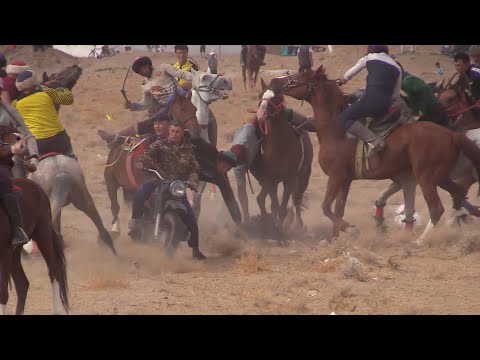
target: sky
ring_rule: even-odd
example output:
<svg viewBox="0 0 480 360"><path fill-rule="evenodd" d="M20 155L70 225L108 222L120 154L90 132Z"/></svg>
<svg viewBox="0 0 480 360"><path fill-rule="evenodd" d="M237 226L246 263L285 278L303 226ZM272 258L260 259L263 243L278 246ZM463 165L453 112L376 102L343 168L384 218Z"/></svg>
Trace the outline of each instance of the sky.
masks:
<svg viewBox="0 0 480 360"><path fill-rule="evenodd" d="M80 57L87 57L90 52L93 48L93 45L54 45L54 48L65 52L73 56ZM207 45L206 49L208 54L214 47L217 53L230 55L239 54L241 49L241 45ZM198 55L201 53L199 51L200 45L189 45L189 55ZM143 50L147 50L146 45L130 45L132 49ZM117 46L116 50L120 51L124 51L125 45L108 45L111 47ZM167 45L165 50L174 52L174 45ZM97 49L101 49L101 45L96 45Z"/></svg>

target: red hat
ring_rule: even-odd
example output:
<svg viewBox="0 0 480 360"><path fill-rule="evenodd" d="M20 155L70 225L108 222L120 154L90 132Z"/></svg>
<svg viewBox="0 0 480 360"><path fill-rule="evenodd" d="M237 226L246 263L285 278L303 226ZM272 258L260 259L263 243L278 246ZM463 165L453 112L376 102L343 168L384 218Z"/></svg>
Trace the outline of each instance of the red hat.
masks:
<svg viewBox="0 0 480 360"><path fill-rule="evenodd" d="M248 150L245 146L240 144L237 144L231 147L231 151L235 154L237 158L238 164L247 164L248 160L249 151Z"/></svg>
<svg viewBox="0 0 480 360"><path fill-rule="evenodd" d="M17 60L11 63L12 64L7 65L6 70L7 75L17 75L25 71L30 70L30 68L24 61L20 60Z"/></svg>

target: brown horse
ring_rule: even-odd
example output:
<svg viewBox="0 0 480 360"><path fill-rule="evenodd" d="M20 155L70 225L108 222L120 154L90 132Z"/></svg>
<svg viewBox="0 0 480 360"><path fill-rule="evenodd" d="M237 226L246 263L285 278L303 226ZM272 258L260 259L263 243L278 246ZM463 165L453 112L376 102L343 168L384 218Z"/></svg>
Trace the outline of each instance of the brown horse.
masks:
<svg viewBox="0 0 480 360"><path fill-rule="evenodd" d="M297 134L288 121L285 110L286 106L283 94L275 93L267 88L265 82L261 79L263 94L257 113L260 128L264 136L262 145L264 162L264 179L260 193L256 198L263 218L267 215L265 204L267 194L269 194L272 202L272 213L277 216L281 227L287 214L287 206L291 195L293 194L293 200L296 211L297 224L303 228L303 221L301 217L301 211L303 195L308 186L313 158L313 147L307 132L301 129ZM278 203L277 190L279 182L283 183L284 190L281 205Z"/></svg>
<svg viewBox="0 0 480 360"><path fill-rule="evenodd" d="M371 157L368 161L368 168L363 167L363 179L391 179L401 182L400 175L412 171L421 188L429 209L430 219L426 232L437 224L443 213L444 209L438 194L438 186L452 194L454 210L459 210L467 192L449 178L449 174L456 163L461 150L478 168L480 164L480 151L473 142L463 134L453 132L436 124L425 122L416 122L401 126L394 130L386 140L386 147L382 152ZM322 207L324 213L333 223L333 236L338 236L339 231L344 231L351 225L342 219L351 182L356 179L355 164L356 142L346 137L346 132L337 121L338 116L347 106L347 100L335 81L327 79L324 68L321 66L316 70L273 79L269 85L272 89L300 100L305 100L312 105L316 121L317 135L320 144L319 155L319 163L322 169L329 177ZM335 212L331 211L331 204L336 199Z"/></svg>
<svg viewBox="0 0 480 360"><path fill-rule="evenodd" d="M14 192L19 198L24 221L24 229L28 237L35 241L46 262L48 269L53 291L53 310L57 315L68 311L68 290L65 253L63 241L56 234L53 228L50 204L48 197L39 185L29 179L14 179ZM16 315L23 314L25 306L29 283L21 263L21 247L12 250L11 243L11 227L9 217L0 205L0 227L2 231L0 238L0 301L1 309L0 314L5 314L8 300L8 281L12 275L17 295ZM2 137L2 142L13 143L17 137L11 133ZM9 155L9 149L0 147L0 159Z"/></svg>
<svg viewBox="0 0 480 360"><path fill-rule="evenodd" d="M256 86L257 78L262 62L258 53L256 45L248 45L248 49L246 57L246 65L242 67L242 74L243 78L244 88L247 89L246 82L248 74L248 78L249 90L253 90Z"/></svg>

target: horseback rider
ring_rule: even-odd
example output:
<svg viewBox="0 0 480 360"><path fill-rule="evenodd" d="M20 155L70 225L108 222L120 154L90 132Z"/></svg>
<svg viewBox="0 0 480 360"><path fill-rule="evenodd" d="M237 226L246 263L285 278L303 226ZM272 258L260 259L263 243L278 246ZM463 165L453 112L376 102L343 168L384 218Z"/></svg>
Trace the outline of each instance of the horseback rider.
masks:
<svg viewBox="0 0 480 360"><path fill-rule="evenodd" d="M261 66L262 66L266 65L265 61L266 51L266 46L264 45L255 45L257 49L258 54L261 61ZM247 61L248 45L241 45L242 49L241 48L241 53L240 62L242 67L246 67Z"/></svg>
<svg viewBox="0 0 480 360"><path fill-rule="evenodd" d="M444 107L440 103L434 93L433 88L423 80L405 71L400 63L396 62L402 70L402 82L401 89L405 94L407 96L401 96L408 106L412 111L414 115L420 115L418 121L428 121L433 122L445 127L449 125L450 121L447 113Z"/></svg>
<svg viewBox="0 0 480 360"><path fill-rule="evenodd" d="M28 70L19 74L16 80L16 86L20 93L18 99L13 101L11 105L17 109L24 119L27 126L37 141L38 153L40 156L47 153L53 152L75 157L69 136L60 120L56 105L71 105L74 101L73 95L69 89L65 88L52 89L41 85L37 85L35 78L35 72Z"/></svg>
<svg viewBox="0 0 480 360"><path fill-rule="evenodd" d="M454 56L454 60L455 70L461 75L465 75L468 80L469 89L466 89L466 94L469 102L472 104L480 99L480 68L473 66L470 62L470 56L464 52L460 52Z"/></svg>
<svg viewBox="0 0 480 360"><path fill-rule="evenodd" d="M13 128L25 138L30 157L30 161L26 163L26 169L30 172L36 171L38 164L38 150L36 141L25 123L24 119L16 109L0 100L0 126L4 126ZM18 155L13 157L15 165L13 168L13 175L15 178L20 177L25 177L22 164L25 162ZM0 78L0 98L3 92L3 80Z"/></svg>
<svg viewBox="0 0 480 360"><path fill-rule="evenodd" d="M191 62L188 58L188 52L189 50L187 45L175 45L174 48L177 61L173 66L176 69L191 72L191 70L200 71L197 65ZM191 80L186 79L179 77L175 77L181 87L185 90L189 90L192 88L192 84Z"/></svg>
<svg viewBox="0 0 480 360"><path fill-rule="evenodd" d="M13 159L13 144L10 149L9 155L1 159L0 160L0 204L2 204L10 220L12 231L12 236L11 243L13 248L24 245L29 242L29 238L25 233L23 229L23 218L19 202L17 196L13 192L13 188L11 176L11 169L14 165ZM6 135L15 131L14 128L0 125L0 136Z"/></svg>
<svg viewBox="0 0 480 360"><path fill-rule="evenodd" d="M152 127L154 118L161 118L167 115L177 92L184 95L187 93L179 85L175 78L176 77L190 81L193 79L193 74L182 69L177 69L168 64L161 64L154 68L151 59L145 56L136 59L132 65L132 70L136 73L146 78L142 85L143 96L141 101L134 103L127 101L125 103L125 108L131 111L139 111L149 109L150 118L134 124L120 131L116 134L111 133L102 129L98 130L98 135L109 144L119 136L131 136L148 134L154 131Z"/></svg>
<svg viewBox="0 0 480 360"><path fill-rule="evenodd" d="M383 150L385 146L384 140L359 121L366 117L372 117L377 118L387 114L394 100L398 99L400 95L401 83L402 79L401 74L401 70L397 63L388 55L389 51L388 46L384 45L368 45L368 54L360 59L355 66L348 70L344 75L343 79L338 80L339 85L345 84L366 67L368 72L365 95L359 100L354 103L340 114L338 121L346 131L354 135L365 142L369 143L372 147L366 157L372 156L376 152Z"/></svg>
<svg viewBox="0 0 480 360"><path fill-rule="evenodd" d="M137 168L142 168L154 167L165 179L180 179L184 181L189 181L195 188L198 184L198 163L196 162L192 146L184 135L185 130L181 124L175 121L169 126L169 137L166 139L160 139L151 144L148 148L138 159L136 165ZM138 236L139 229L144 209L144 203L151 195L155 189L156 185L156 179L145 182L138 190L134 197L132 209L132 218L129 223L129 227L130 231L129 235L133 237ZM188 215L183 220L191 234L188 244L192 249L192 254L195 259L202 260L207 258L199 251L199 236L198 225L194 214L190 204L184 195L182 201L187 209Z"/></svg>

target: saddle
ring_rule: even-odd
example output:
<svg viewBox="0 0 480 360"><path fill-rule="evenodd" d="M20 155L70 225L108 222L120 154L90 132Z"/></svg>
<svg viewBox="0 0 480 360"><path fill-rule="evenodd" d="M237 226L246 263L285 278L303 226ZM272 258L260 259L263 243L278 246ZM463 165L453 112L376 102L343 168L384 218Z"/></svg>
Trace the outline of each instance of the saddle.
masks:
<svg viewBox="0 0 480 360"><path fill-rule="evenodd" d="M385 115L375 119L371 118L362 119L362 122L381 138L385 139L398 127L410 121L411 119L407 107L407 111L403 106L398 107L394 104ZM361 140L358 140L356 148L355 159L355 179L362 179L364 168L368 170L369 168L369 162L366 156L369 150L369 146ZM351 139L355 139L357 138L347 132L347 137Z"/></svg>
<svg viewBox="0 0 480 360"><path fill-rule="evenodd" d="M133 138L127 137L123 145L123 150L128 152L126 159L126 165L127 175L131 185L134 189L138 189L138 185L135 178L134 173L134 165L136 160L146 149L147 145L146 141L148 137L140 138Z"/></svg>

